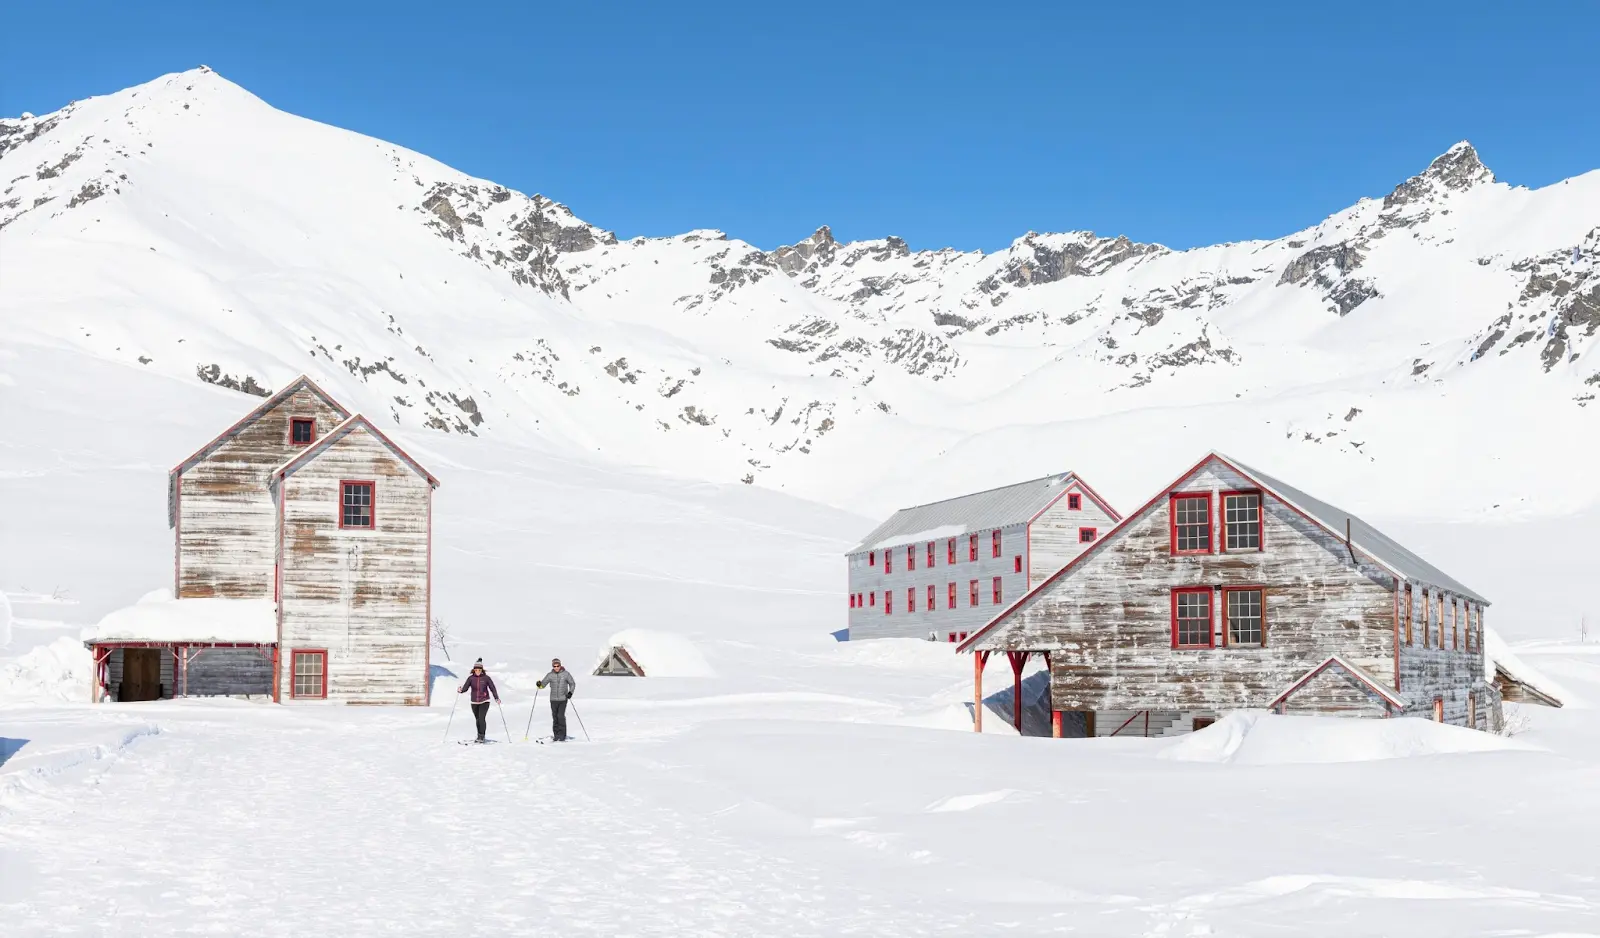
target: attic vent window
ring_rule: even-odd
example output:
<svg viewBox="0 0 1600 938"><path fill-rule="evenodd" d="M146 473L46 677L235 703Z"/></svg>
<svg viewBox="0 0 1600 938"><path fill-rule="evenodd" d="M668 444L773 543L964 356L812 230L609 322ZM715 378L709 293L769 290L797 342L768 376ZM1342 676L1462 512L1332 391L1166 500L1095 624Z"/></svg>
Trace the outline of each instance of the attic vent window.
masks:
<svg viewBox="0 0 1600 938"><path fill-rule="evenodd" d="M1067 497L1067 506L1068 510L1076 511L1081 510L1081 496L1077 493L1070 493Z"/></svg>
<svg viewBox="0 0 1600 938"><path fill-rule="evenodd" d="M297 446L312 444L315 440L315 422L313 418L292 418L290 429L290 443Z"/></svg>
<svg viewBox="0 0 1600 938"><path fill-rule="evenodd" d="M340 527L348 529L371 529L375 526L374 511L374 482L363 482L345 481L340 484L342 490Z"/></svg>

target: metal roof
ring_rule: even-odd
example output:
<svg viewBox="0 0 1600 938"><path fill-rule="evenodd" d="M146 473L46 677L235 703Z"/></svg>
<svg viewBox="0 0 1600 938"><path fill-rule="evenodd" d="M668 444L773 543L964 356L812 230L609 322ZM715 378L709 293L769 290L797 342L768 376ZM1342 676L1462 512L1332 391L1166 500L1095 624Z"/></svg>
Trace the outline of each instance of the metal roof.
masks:
<svg viewBox="0 0 1600 938"><path fill-rule="evenodd" d="M1086 489L1073 472L1065 472L971 494L901 509L865 536L861 543L846 553L853 554L928 539L935 539L1029 522L1074 483Z"/></svg>
<svg viewBox="0 0 1600 938"><path fill-rule="evenodd" d="M1348 521L1351 544L1407 580L1425 585L1436 586L1488 606L1489 600L1448 575L1358 517L1219 453L1214 454L1274 493L1278 498L1298 508L1307 515L1343 538Z"/></svg>

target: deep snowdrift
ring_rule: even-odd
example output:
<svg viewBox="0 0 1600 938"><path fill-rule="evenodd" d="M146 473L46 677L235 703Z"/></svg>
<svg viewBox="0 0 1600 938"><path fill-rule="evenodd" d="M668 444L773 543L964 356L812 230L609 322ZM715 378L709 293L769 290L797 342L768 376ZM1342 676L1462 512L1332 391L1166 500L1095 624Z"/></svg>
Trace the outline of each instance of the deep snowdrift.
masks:
<svg viewBox="0 0 1600 938"><path fill-rule="evenodd" d="M1303 716L1287 716L1256 712L1230 713L1209 727L1183 737L1160 751L1157 757L1177 761L1265 765L1363 762L1442 754L1503 751L1535 748L1514 740L1470 729L1413 718L1381 720Z"/></svg>
<svg viewBox="0 0 1600 938"><path fill-rule="evenodd" d="M612 648L625 648L647 677L713 677L715 672L695 645L683 636L675 633L635 628L613 634L601 648L589 670L593 670L606 660Z"/></svg>

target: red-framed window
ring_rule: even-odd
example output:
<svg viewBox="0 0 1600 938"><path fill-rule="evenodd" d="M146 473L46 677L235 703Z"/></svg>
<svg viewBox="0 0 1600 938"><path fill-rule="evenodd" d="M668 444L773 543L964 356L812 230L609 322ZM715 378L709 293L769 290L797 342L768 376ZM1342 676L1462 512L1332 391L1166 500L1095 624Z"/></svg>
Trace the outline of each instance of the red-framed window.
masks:
<svg viewBox="0 0 1600 938"><path fill-rule="evenodd" d="M1079 527L1078 534L1079 543L1091 543L1095 541L1097 537L1097 528L1093 527Z"/></svg>
<svg viewBox="0 0 1600 938"><path fill-rule="evenodd" d="M1451 646L1452 650L1456 650L1460 648L1459 629L1459 616L1458 603L1456 598L1452 597L1450 602L1451 622Z"/></svg>
<svg viewBox="0 0 1600 938"><path fill-rule="evenodd" d="M893 555L891 550L884 550L884 561L883 570L885 574L892 573L893 569Z"/></svg>
<svg viewBox="0 0 1600 938"><path fill-rule="evenodd" d="M1172 618L1172 648L1210 648L1214 646L1212 625L1213 615L1213 594L1209 587L1173 589L1171 598Z"/></svg>
<svg viewBox="0 0 1600 938"><path fill-rule="evenodd" d="M953 631L947 634L947 643L955 643L959 640L957 637L958 633Z"/></svg>
<svg viewBox="0 0 1600 938"><path fill-rule="evenodd" d="M907 614L916 612L916 587L909 587L907 590Z"/></svg>
<svg viewBox="0 0 1600 938"><path fill-rule="evenodd" d="M1211 499L1209 494L1173 495L1169 507L1171 531L1171 554L1179 555L1208 554L1212 552L1212 540L1210 511Z"/></svg>
<svg viewBox="0 0 1600 938"><path fill-rule="evenodd" d="M1001 530L997 529L992 532L992 557L999 558L1002 554L1002 535Z"/></svg>
<svg viewBox="0 0 1600 938"><path fill-rule="evenodd" d="M950 643L955 643L966 640L970 633L965 631L955 632L957 631L947 632L947 641Z"/></svg>
<svg viewBox="0 0 1600 938"><path fill-rule="evenodd" d="M969 536L969 561L978 561L978 534L973 534Z"/></svg>
<svg viewBox="0 0 1600 938"><path fill-rule="evenodd" d="M1023 569L1022 562L1022 555L1014 555L1014 573L1021 573Z"/></svg>
<svg viewBox="0 0 1600 938"><path fill-rule="evenodd" d="M1431 647L1432 611L1432 604L1430 594L1424 588L1420 598L1420 604L1421 610L1420 623L1423 639L1423 644L1425 648Z"/></svg>
<svg viewBox="0 0 1600 938"><path fill-rule="evenodd" d="M346 481L341 481L340 528L347 529L375 529L375 483L371 481Z"/></svg>
<svg viewBox="0 0 1600 938"><path fill-rule="evenodd" d="M322 699L327 697L327 651L323 649L293 649L290 656L291 666L291 682L290 692L292 698Z"/></svg>
<svg viewBox="0 0 1600 938"><path fill-rule="evenodd" d="M869 566L876 566L876 551L870 551L869 554Z"/></svg>
<svg viewBox="0 0 1600 938"><path fill-rule="evenodd" d="M927 568L932 569L935 565L935 542L928 542L926 545L926 564Z"/></svg>
<svg viewBox="0 0 1600 938"><path fill-rule="evenodd" d="M1444 706L1442 697L1436 696L1433 702L1433 720L1440 723L1444 723Z"/></svg>
<svg viewBox="0 0 1600 938"><path fill-rule="evenodd" d="M855 608L856 604L856 598L855 594L851 594L848 598L849 608Z"/></svg>
<svg viewBox="0 0 1600 938"><path fill-rule="evenodd" d="M956 539L950 538L947 543L947 564L952 565L956 565Z"/></svg>
<svg viewBox="0 0 1600 938"><path fill-rule="evenodd" d="M930 583L927 587L927 602L926 609L930 612L935 611L937 607L936 602L936 586Z"/></svg>
<svg viewBox="0 0 1600 938"><path fill-rule="evenodd" d="M1259 551L1263 549L1262 524L1262 497L1260 492L1252 491L1222 492L1221 499L1224 517L1224 535L1221 546L1225 552L1244 551Z"/></svg>
<svg viewBox="0 0 1600 938"><path fill-rule="evenodd" d="M993 578L992 583L992 600L993 604L998 605L1002 603L1003 595L1003 591L1002 586L1003 582L1003 578L998 576Z"/></svg>
<svg viewBox="0 0 1600 938"><path fill-rule="evenodd" d="M974 579L969 582L969 606L976 607L979 603L979 581Z"/></svg>
<svg viewBox="0 0 1600 938"><path fill-rule="evenodd" d="M1414 599L1411 585L1406 585L1404 592L1403 604L1404 638L1405 644L1409 646L1413 644L1413 605Z"/></svg>
<svg viewBox="0 0 1600 938"><path fill-rule="evenodd" d="M315 419L309 418L291 418L289 441L291 445L303 446L315 442Z"/></svg>
<svg viewBox="0 0 1600 938"><path fill-rule="evenodd" d="M1440 593L1437 598L1438 607L1437 612L1437 645L1440 650L1444 650L1445 600L1444 594Z"/></svg>
<svg viewBox="0 0 1600 938"><path fill-rule="evenodd" d="M868 605L874 607L876 606L876 591L872 591L868 593Z"/></svg>
<svg viewBox="0 0 1600 938"><path fill-rule="evenodd" d="M916 545L907 545L906 550L906 568L908 571L916 569L916 562L917 554Z"/></svg>
<svg viewBox="0 0 1600 938"><path fill-rule="evenodd" d="M1067 496L1067 506L1068 510L1076 511L1081 510L1081 495L1077 493L1069 493Z"/></svg>
<svg viewBox="0 0 1600 938"><path fill-rule="evenodd" d="M952 581L948 583L947 609L953 609L957 608L957 587L955 582Z"/></svg>
<svg viewBox="0 0 1600 938"><path fill-rule="evenodd" d="M1266 645L1267 629L1265 591L1261 587L1230 588L1223 589L1223 608L1225 620L1225 644L1229 646L1262 647Z"/></svg>
<svg viewBox="0 0 1600 938"><path fill-rule="evenodd" d="M889 590L885 590L885 598L884 611L885 615L892 615L893 611L893 593Z"/></svg>

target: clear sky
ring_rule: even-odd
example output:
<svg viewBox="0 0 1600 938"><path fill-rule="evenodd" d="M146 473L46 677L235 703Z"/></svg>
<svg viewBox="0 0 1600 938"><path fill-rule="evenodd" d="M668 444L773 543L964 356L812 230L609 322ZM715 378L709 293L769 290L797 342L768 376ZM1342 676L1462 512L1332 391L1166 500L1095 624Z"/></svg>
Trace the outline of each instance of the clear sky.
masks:
<svg viewBox="0 0 1600 938"><path fill-rule="evenodd" d="M825 223L843 240L899 234L916 247L1001 248L1026 231L1087 229L1180 247L1286 234L1366 196L1380 196L1459 139L1470 139L1502 181L1538 187L1600 166L1600 2L1245 3L788 3L515 3L311 2L13 2L0 12L0 114L37 113L204 63L282 109L406 145L473 174L568 203L579 216L629 237L715 227L766 248L798 240Z"/></svg>

